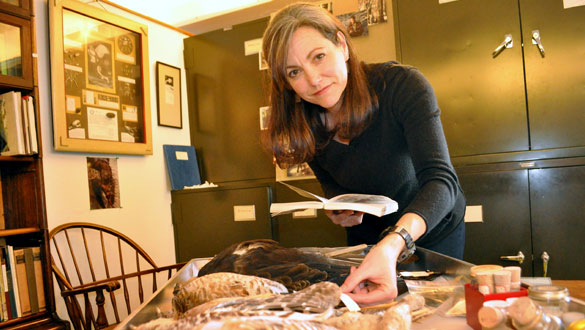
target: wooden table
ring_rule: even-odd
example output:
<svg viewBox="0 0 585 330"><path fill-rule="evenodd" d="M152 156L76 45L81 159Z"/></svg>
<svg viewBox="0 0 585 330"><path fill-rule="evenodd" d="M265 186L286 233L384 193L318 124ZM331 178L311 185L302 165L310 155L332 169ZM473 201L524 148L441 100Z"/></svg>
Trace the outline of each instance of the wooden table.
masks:
<svg viewBox="0 0 585 330"><path fill-rule="evenodd" d="M585 301L585 280L552 280L553 284L567 287L569 291L569 295L572 297Z"/></svg>

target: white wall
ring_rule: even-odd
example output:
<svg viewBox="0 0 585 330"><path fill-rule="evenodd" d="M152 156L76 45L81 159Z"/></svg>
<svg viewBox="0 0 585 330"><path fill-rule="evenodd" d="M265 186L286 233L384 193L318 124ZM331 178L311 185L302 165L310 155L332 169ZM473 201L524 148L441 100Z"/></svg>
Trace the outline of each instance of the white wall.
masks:
<svg viewBox="0 0 585 330"><path fill-rule="evenodd" d="M189 145L190 141L185 73L183 58L183 39L187 36L178 32L132 15L104 4L109 11L139 22L148 26L149 38L150 84L153 149L153 155L141 156L117 155L121 202L122 208L118 209L90 210L86 156L116 157L116 155L103 155L63 152L56 152L53 147L51 100L48 7L47 0L35 0L36 27L38 62L39 96L43 150L44 178L48 224L49 230L64 223L78 221L97 223L113 228L129 236L144 248L159 266L175 263L175 249L170 205L171 201L170 186L162 149L163 144ZM182 78L182 93L183 129L163 127L157 124L155 65L156 60L181 68ZM61 318L68 319L66 310L59 295L56 295L57 311Z"/></svg>

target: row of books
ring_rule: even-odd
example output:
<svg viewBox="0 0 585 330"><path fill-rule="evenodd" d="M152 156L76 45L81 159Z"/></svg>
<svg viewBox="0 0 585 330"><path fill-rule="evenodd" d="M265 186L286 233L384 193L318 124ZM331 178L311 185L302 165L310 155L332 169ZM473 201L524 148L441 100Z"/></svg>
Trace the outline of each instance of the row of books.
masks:
<svg viewBox="0 0 585 330"><path fill-rule="evenodd" d="M36 120L34 102L33 96L28 95L22 96L21 92L15 91L11 91L0 95L0 155L8 156L17 155L29 155L38 153L38 145Z"/></svg>
<svg viewBox="0 0 585 330"><path fill-rule="evenodd" d="M0 313L0 320L5 321L10 319L22 317L40 312L46 310L46 306L44 290L44 285L40 252L40 247L14 247L10 245L0 245L1 262L0 283L0 302L1 306Z"/></svg>

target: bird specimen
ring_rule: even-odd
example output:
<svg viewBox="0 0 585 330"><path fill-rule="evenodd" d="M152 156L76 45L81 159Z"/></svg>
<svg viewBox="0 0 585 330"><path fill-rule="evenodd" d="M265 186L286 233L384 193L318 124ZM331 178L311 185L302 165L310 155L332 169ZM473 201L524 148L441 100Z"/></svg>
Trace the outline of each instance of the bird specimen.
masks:
<svg viewBox="0 0 585 330"><path fill-rule="evenodd" d="M235 298L221 298L204 303L176 316L175 318L160 318L141 325L135 330L215 329L284 329L301 330L318 329L331 330L335 329L348 330L385 329L397 330L410 329L411 321L411 310L418 309L424 306L424 298L417 296L408 296L387 309L371 312L370 314L359 312L348 312L343 309L336 309L340 301L341 291L336 283L322 282L310 286L300 291L287 294L268 294Z"/></svg>
<svg viewBox="0 0 585 330"><path fill-rule="evenodd" d="M311 323L319 320L323 320L334 316L334 308L340 303L341 290L337 284L330 282L321 282L294 293L286 294L263 294L255 296L221 298L198 305L184 312L178 312L174 318L158 319L142 325L137 329L170 329L197 328L214 322L216 323L231 320L230 322L273 322L277 324L284 321L293 324L315 327ZM194 296L181 291L179 299L173 298L173 306L177 306L177 301L181 301L181 308L192 305L188 298ZM262 278L256 277L260 283L272 282ZM197 292L207 288L198 285ZM215 273L200 278L214 277ZM193 290L194 284L187 287ZM215 275L216 280L221 279ZM211 281L204 282L209 285ZM245 276L249 278L254 276Z"/></svg>
<svg viewBox="0 0 585 330"><path fill-rule="evenodd" d="M172 318L154 320L140 326L135 330L215 329L284 329L301 330L318 329L331 330L335 329L348 330L383 329L401 330L410 328L411 320L410 309L421 308L421 297L405 299L385 310L371 314L366 314L359 312L345 312L341 309L334 309L340 302L341 291L336 284L329 282L322 282L310 286L300 291L287 294L273 294L235 298L221 298L202 304Z"/></svg>
<svg viewBox="0 0 585 330"><path fill-rule="evenodd" d="M286 288L280 283L263 278L232 273L221 272L199 277L194 277L186 282L177 284L174 289L172 302L175 313L183 313L192 308L204 303L218 298L233 297L240 297L267 294L279 294L288 292Z"/></svg>
<svg viewBox="0 0 585 330"><path fill-rule="evenodd" d="M329 281L341 285L349 273L350 265L337 262L320 254L304 252L299 249L282 247L275 241L267 239L257 239L233 244L219 253L199 270L199 276L219 272L230 272L267 278L281 283L292 291L298 291L318 282Z"/></svg>

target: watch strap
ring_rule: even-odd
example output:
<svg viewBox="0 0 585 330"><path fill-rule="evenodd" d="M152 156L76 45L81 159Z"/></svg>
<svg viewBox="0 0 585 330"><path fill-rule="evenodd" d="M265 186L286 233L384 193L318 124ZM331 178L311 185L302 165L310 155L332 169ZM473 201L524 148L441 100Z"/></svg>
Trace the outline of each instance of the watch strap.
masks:
<svg viewBox="0 0 585 330"><path fill-rule="evenodd" d="M409 258L409 257L413 255L416 249L415 244L411 236L405 228L398 226L390 226L383 231L380 235L380 240L381 240L388 235L393 234L398 234L405 242L405 246L401 252L397 259L397 264L402 262Z"/></svg>

